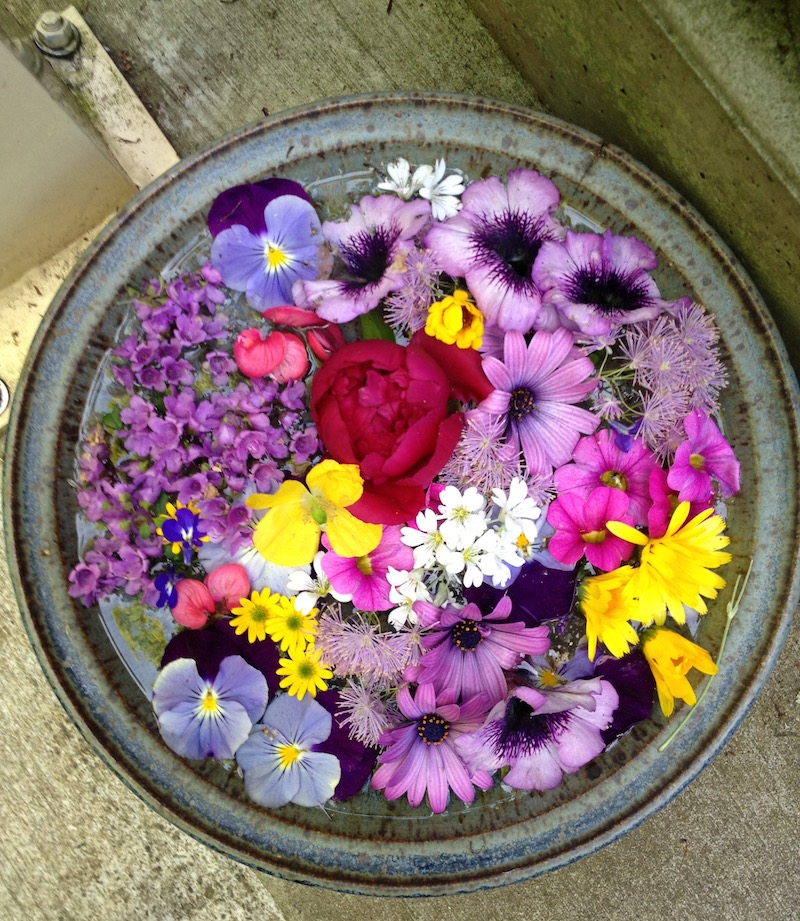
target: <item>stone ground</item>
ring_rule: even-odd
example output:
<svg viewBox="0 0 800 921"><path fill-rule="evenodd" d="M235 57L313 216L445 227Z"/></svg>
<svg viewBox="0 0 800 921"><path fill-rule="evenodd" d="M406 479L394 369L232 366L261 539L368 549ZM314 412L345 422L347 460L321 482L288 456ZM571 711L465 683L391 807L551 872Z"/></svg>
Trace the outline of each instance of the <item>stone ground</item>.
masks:
<svg viewBox="0 0 800 921"><path fill-rule="evenodd" d="M259 918L263 921L338 921L366 911L373 919L516 919L591 918L597 921L635 917L641 921L788 921L799 917L797 880L800 874L800 624L795 623L777 665L747 718L717 759L663 810L600 852L525 884L470 895L405 901L341 895L276 879L239 865L194 841L144 804L105 766L65 715L39 667L23 629L4 558L0 559L0 717L0 919L37 921L227 919ZM262 114L330 96L384 89L437 89L485 95L536 107L537 94L505 57L463 0L379 0L297 0L291 4L184 0L96 0L83 11L179 152L184 155ZM6 0L5 8L25 22L48 5L38 0Z"/></svg>

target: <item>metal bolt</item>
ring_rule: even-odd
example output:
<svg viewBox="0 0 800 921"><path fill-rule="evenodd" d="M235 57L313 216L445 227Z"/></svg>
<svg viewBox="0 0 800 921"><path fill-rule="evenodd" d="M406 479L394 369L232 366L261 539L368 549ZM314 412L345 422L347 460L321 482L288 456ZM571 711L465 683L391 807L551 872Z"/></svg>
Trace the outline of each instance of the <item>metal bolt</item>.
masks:
<svg viewBox="0 0 800 921"><path fill-rule="evenodd" d="M4 381L0 379L0 416L4 413L9 404L10 397L8 388Z"/></svg>
<svg viewBox="0 0 800 921"><path fill-rule="evenodd" d="M34 42L43 53L57 57L66 57L72 55L78 48L81 40L79 31L75 25L60 14L53 11L45 11L35 24Z"/></svg>

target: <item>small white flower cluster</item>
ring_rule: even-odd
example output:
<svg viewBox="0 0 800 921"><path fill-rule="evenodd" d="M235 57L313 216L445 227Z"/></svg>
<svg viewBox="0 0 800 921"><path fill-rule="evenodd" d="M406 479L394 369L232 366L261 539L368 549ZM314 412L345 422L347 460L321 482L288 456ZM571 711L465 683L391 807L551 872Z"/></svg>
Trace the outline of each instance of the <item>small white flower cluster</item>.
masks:
<svg viewBox="0 0 800 921"><path fill-rule="evenodd" d="M463 176L457 172L452 172L445 177L446 165L444 159L436 159L435 166L421 165L412 174L409 162L402 157L395 162L387 164L388 179L378 184L378 189L394 193L404 200L409 200L416 195L430 201L434 219L441 221L453 216L461 209L462 205L459 197L465 190Z"/></svg>
<svg viewBox="0 0 800 921"><path fill-rule="evenodd" d="M388 578L391 585L390 600L398 606L389 613L389 622L396 630L408 623L417 623L413 605L416 601L433 601L439 606L455 599L452 588L480 586L486 578L497 588L509 583L512 568L517 569L531 556L538 533L542 511L529 495L525 480L514 477L507 493L495 487L489 502L474 486L461 491L451 484L440 493L438 514L428 507L416 516L416 527L401 528L402 542L413 549L414 569L409 572L390 568Z"/></svg>
<svg viewBox="0 0 800 921"><path fill-rule="evenodd" d="M327 596L331 596L339 602L350 602L353 595L335 591L321 565L324 551L320 550L315 556L313 562L314 577L302 570L298 570L290 574L286 583L287 593L296 594L295 601L295 607L304 614L308 615L316 605L320 598Z"/></svg>

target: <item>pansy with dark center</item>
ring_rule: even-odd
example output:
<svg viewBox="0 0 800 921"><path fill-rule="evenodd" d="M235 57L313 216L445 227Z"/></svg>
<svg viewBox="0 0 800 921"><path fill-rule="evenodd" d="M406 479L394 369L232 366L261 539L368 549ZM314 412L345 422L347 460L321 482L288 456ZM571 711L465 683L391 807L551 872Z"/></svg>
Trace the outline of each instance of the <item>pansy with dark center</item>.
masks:
<svg viewBox="0 0 800 921"><path fill-rule="evenodd" d="M393 252L401 232L395 225L377 227L373 232L362 231L350 238L340 249L340 254L348 272L342 279L344 291L355 293L379 283L391 263Z"/></svg>
<svg viewBox="0 0 800 921"><path fill-rule="evenodd" d="M475 228L470 238L471 252L476 262L488 265L498 282L513 287L516 291L535 294L537 290L531 278L532 267L543 242L554 237L553 231L549 229L544 219L520 209L506 210L493 216L483 225Z"/></svg>
<svg viewBox="0 0 800 921"><path fill-rule="evenodd" d="M571 718L571 711L537 714L531 705L518 697L511 697L508 701L503 719L489 723L486 734L486 740L507 763L512 763L538 750L550 740L557 740L570 724Z"/></svg>

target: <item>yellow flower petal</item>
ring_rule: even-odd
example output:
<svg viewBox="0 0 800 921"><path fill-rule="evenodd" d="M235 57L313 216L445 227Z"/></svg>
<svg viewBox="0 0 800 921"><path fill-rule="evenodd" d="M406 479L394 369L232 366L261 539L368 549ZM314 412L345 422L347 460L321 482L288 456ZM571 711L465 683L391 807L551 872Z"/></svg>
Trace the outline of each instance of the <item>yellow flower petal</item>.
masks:
<svg viewBox="0 0 800 921"><path fill-rule="evenodd" d="M254 544L259 553L267 560L278 565L298 567L310 564L319 548L321 532L320 526L313 518L309 509L304 503L292 502L272 508L261 520L256 527L253 537Z"/></svg>
<svg viewBox="0 0 800 921"><path fill-rule="evenodd" d="M247 507L253 509L264 509L273 508L279 505L296 502L300 502L308 495L308 491L302 483L294 480L286 480L281 485L277 492L273 494L264 494L258 493L248 496L244 502Z"/></svg>
<svg viewBox="0 0 800 921"><path fill-rule="evenodd" d="M319 491L327 502L339 507L346 507L356 502L361 496L363 492L363 481L357 464L341 464L332 460L324 460L309 471L305 480L309 489L313 492Z"/></svg>
<svg viewBox="0 0 800 921"><path fill-rule="evenodd" d="M326 527L326 532L333 551L341 557L359 557L364 556L376 548L381 540L382 532L382 525L366 523L358 519L345 509L336 509L329 512Z"/></svg>
<svg viewBox="0 0 800 921"><path fill-rule="evenodd" d="M685 675L693 668L708 675L716 674L718 669L710 655L706 650L675 632L664 628L657 628L645 635L641 647L655 679L660 705L665 716L670 716L674 708L674 699L678 698L690 705L694 705L696 701L695 691Z"/></svg>

